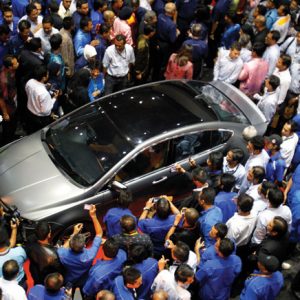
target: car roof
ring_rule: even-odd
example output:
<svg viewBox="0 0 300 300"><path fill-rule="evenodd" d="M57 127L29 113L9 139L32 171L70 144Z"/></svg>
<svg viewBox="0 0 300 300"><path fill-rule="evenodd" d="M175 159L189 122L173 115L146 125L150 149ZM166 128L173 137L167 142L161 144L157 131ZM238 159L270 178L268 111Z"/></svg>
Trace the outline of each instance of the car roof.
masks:
<svg viewBox="0 0 300 300"><path fill-rule="evenodd" d="M209 122L218 120L214 112L204 105L200 105L195 99L197 95L196 91L183 82L179 81L164 81L142 86L137 88L130 89L111 95L100 100L99 104L106 114L127 140L134 144L138 144L147 139L167 131L201 122Z"/></svg>

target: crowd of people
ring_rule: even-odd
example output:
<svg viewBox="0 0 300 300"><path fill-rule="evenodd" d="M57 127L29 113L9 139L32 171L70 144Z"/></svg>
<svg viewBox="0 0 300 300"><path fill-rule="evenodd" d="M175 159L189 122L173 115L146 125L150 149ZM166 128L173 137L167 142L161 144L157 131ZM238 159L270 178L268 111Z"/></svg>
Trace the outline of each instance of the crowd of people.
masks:
<svg viewBox="0 0 300 300"><path fill-rule="evenodd" d="M104 215L105 237L93 204L89 210L95 233L92 244L86 247L86 235L81 232L83 225L77 223L71 236L59 247L52 244L51 228L47 222L39 222L30 243L16 246L18 222L9 220L1 208L0 245L0 277L1 299L73 299L75 288L79 288L83 299L134 299L175 300L198 299L224 300L239 295L241 300L256 299L275 299L283 286L282 269L293 267L286 261L295 249L300 237L300 107L299 103L300 85L300 31L299 6L297 1L273 0L260 1L230 0L178 0L174 3L160 0L48 0L0 0L0 107L2 118L2 145L17 139L19 133L30 134L76 108L127 87L164 79L202 79L204 70L212 70L213 78L236 86L252 100L265 116L269 124L265 136L258 135L254 127L246 128L244 132L245 143L232 148L227 153L211 152L205 166L198 166L196 161L190 160L190 171L176 165L178 176L184 176L196 186L190 196L179 203L169 195L148 199L140 216L134 216L129 207L133 202L130 192L120 191L116 206ZM291 285L291 292L300 300L300 272ZM24 264L28 259L34 286L28 289Z"/></svg>

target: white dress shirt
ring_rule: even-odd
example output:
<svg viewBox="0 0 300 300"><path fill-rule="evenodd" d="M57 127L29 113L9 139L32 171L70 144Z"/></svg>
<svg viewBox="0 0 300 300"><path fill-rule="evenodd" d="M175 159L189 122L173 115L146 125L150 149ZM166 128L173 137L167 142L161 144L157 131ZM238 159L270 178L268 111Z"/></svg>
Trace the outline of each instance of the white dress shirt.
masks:
<svg viewBox="0 0 300 300"><path fill-rule="evenodd" d="M276 111L276 109L278 101L278 93L275 91L270 92L266 91L265 92L263 96L256 94L252 97L260 101L257 104L258 107L262 112L266 118L269 124L272 119Z"/></svg>
<svg viewBox="0 0 300 300"><path fill-rule="evenodd" d="M65 17L69 17L73 15L73 14L76 10L76 0L72 0L72 1L71 5L67 11L63 5L63 1L62 0L59 6L58 14L63 20Z"/></svg>
<svg viewBox="0 0 300 300"><path fill-rule="evenodd" d="M197 257L195 253L196 252L194 252L190 250L189 252L189 256L187 261L186 264L190 266L194 271L195 272L196 272L197 264ZM175 274L175 272L178 267L178 265L174 264L176 265L172 265L169 267L169 271L173 274Z"/></svg>
<svg viewBox="0 0 300 300"><path fill-rule="evenodd" d="M293 158L296 147L298 143L299 138L297 134L295 133L294 133L289 137L282 137L283 141L280 147L280 152L283 159L285 160L287 169L289 167Z"/></svg>
<svg viewBox="0 0 300 300"><path fill-rule="evenodd" d="M33 36L41 39L42 46L42 50L46 53L51 51L50 38L53 34L55 34L59 33L58 29L57 29L53 27L52 26L52 30L50 34L46 34L43 28L40 28Z"/></svg>
<svg viewBox="0 0 300 300"><path fill-rule="evenodd" d="M269 76L272 75L275 69L278 59L280 55L280 48L277 43L276 45L268 46L266 49L263 55L263 59L267 62L269 66L267 75Z"/></svg>
<svg viewBox="0 0 300 300"><path fill-rule="evenodd" d="M273 25L271 29L271 30L275 30L279 31L280 35L280 39L278 41L279 44L283 42L285 39L288 33L290 23L290 19L291 19L289 15L285 16L279 16L278 18Z"/></svg>
<svg viewBox="0 0 300 300"><path fill-rule="evenodd" d="M289 69L287 69L283 71L279 71L278 68L275 68L273 75L277 76L280 80L280 84L276 91L278 95L278 101L277 105L279 105L284 102L285 99L291 83L291 77Z"/></svg>
<svg viewBox="0 0 300 300"><path fill-rule="evenodd" d="M242 216L237 213L235 213L227 222L226 224L228 228L227 238L234 239L236 246L242 246L247 244L250 240L254 229L256 224L256 215L250 213L250 215L246 216Z"/></svg>
<svg viewBox="0 0 300 300"><path fill-rule="evenodd" d="M256 228L255 228L252 239L252 243L259 244L262 242L265 237L267 233L267 226L270 221L276 216L279 216L286 220L288 224L290 230L292 219L292 215L291 211L289 207L285 205L281 205L277 208L269 208L259 213L257 220Z"/></svg>
<svg viewBox="0 0 300 300"><path fill-rule="evenodd" d="M243 63L249 62L252 58L252 51L250 51L250 50L246 48L242 48L240 52L240 58L242 59Z"/></svg>
<svg viewBox="0 0 300 300"><path fill-rule="evenodd" d="M246 174L245 168L242 164L238 164L235 168L230 168L226 159L226 157L224 157L223 162L223 173L227 173L233 175L235 178L236 179L235 183L235 187L238 191L239 190L244 178Z"/></svg>
<svg viewBox="0 0 300 300"><path fill-rule="evenodd" d="M24 289L20 286L19 286L17 281L16 280L8 281L1 277L0 280L0 287L2 290L2 299L5 300L27 300L26 294Z"/></svg>
<svg viewBox="0 0 300 300"><path fill-rule="evenodd" d="M31 21L27 15L24 15L19 21L19 22L23 20L27 20L31 25L30 30L33 34L34 33L36 28L39 24L42 24L43 17L39 15L37 19L37 22L35 23Z"/></svg>
<svg viewBox="0 0 300 300"><path fill-rule="evenodd" d="M258 191L258 186L259 188L260 184L256 184L256 185L251 184L249 188L246 192L246 194L247 194L253 198L254 200L253 206L251 212L254 216L256 216L262 211L266 209L268 205L268 202L260 195Z"/></svg>
<svg viewBox="0 0 300 300"><path fill-rule="evenodd" d="M243 62L241 58L239 56L238 58L233 60L229 56L229 54L230 50L225 50L221 48L220 47L217 60L214 67L214 80L219 80L224 81L231 84L235 83L241 71L243 66Z"/></svg>
<svg viewBox="0 0 300 300"><path fill-rule="evenodd" d="M129 64L134 64L135 62L134 50L133 49L131 45L125 44L125 47L121 54L116 50L115 45L112 45L107 48L105 52L104 57L102 62L104 67L107 69L107 73L111 76L119 77L123 77L127 75L129 71Z"/></svg>
<svg viewBox="0 0 300 300"><path fill-rule="evenodd" d="M34 79L30 79L26 84L25 89L28 98L27 105L28 110L33 114L37 116L49 116L50 114L56 99L51 97L50 93L49 93L44 84Z"/></svg>

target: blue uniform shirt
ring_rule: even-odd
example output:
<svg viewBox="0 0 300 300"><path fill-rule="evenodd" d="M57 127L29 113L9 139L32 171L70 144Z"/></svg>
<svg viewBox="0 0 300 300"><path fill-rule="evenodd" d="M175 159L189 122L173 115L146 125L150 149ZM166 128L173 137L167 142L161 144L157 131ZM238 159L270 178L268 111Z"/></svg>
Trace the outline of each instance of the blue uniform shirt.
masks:
<svg viewBox="0 0 300 300"><path fill-rule="evenodd" d="M93 93L97 90L101 91L102 92L104 88L103 79L103 73L100 73L98 77L97 75L97 78L91 78L88 87L88 92L91 103L92 102L96 99L100 97L102 95L100 94L95 98L93 95Z"/></svg>
<svg viewBox="0 0 300 300"><path fill-rule="evenodd" d="M244 288L240 296L240 300L274 300L279 293L283 285L284 281L282 273L278 271L274 273L269 277L252 276L246 280ZM262 274L257 271L253 274Z"/></svg>
<svg viewBox="0 0 300 300"><path fill-rule="evenodd" d="M101 237L96 236L93 241L91 248L87 249L86 248L80 253L75 253L70 249L62 247L58 249L57 253L58 253L61 262L66 269L65 281L67 282L76 283L80 279L84 279L83 276L87 273L90 268L95 257L98 251L102 241Z"/></svg>
<svg viewBox="0 0 300 300"><path fill-rule="evenodd" d="M222 222L223 218L223 215L221 209L215 206L213 206L207 210L201 212L198 220L200 228L200 232L201 232L204 238L205 246L206 248L215 243L215 240L210 237L209 233L213 226L217 223Z"/></svg>
<svg viewBox="0 0 300 300"><path fill-rule="evenodd" d="M192 58L193 62L195 62L201 59L203 59L207 56L208 48L207 43L204 41L200 39L195 39L191 38L184 41L183 45L189 45L193 47L192 50Z"/></svg>
<svg viewBox="0 0 300 300"><path fill-rule="evenodd" d="M265 15L266 21L266 26L268 30L270 30L277 19L278 17L278 13L276 8L272 9L271 9L267 11Z"/></svg>
<svg viewBox="0 0 300 300"><path fill-rule="evenodd" d="M139 220L138 227L142 232L148 234L150 237L153 243L154 248L154 252L158 254L162 253L165 249L164 247L165 237L169 230L172 226L174 222L175 216L176 215L169 215L167 219L161 219L155 215L153 218Z"/></svg>
<svg viewBox="0 0 300 300"><path fill-rule="evenodd" d="M9 27L10 31L10 35L11 37L17 35L18 31L18 28L19 18L14 16L13 18L12 25L12 30L11 27ZM4 19L1 19L0 25L1 24L7 24Z"/></svg>
<svg viewBox="0 0 300 300"><path fill-rule="evenodd" d="M60 290L60 291L54 294L52 293L48 293L43 285L38 284L31 288L27 297L28 297L28 300L42 300L40 299L47 300L62 300L66 299L65 291L62 287Z"/></svg>
<svg viewBox="0 0 300 300"><path fill-rule="evenodd" d="M130 210L126 208L116 207L108 210L103 220L106 225L106 233L107 237L110 237L117 234L121 234L122 230L120 224L120 218L125 215L129 215L135 218L135 217Z"/></svg>
<svg viewBox="0 0 300 300"><path fill-rule="evenodd" d="M26 13L26 7L29 3L31 1L27 0L12 0L12 7L13 15L19 18L23 17Z"/></svg>
<svg viewBox="0 0 300 300"><path fill-rule="evenodd" d="M104 22L103 14L102 13L98 11L92 10L91 13L91 18L93 26L92 34L96 34L97 25L100 24L101 26Z"/></svg>
<svg viewBox="0 0 300 300"><path fill-rule="evenodd" d="M271 156L266 166L266 179L269 181L275 182L276 179L278 182L282 182L284 178L285 168L286 170L286 165L285 161L281 156L280 152L278 151L275 155Z"/></svg>
<svg viewBox="0 0 300 300"><path fill-rule="evenodd" d="M142 299L150 299L151 291L151 286L158 272L158 267L157 260L149 257L141 263L134 265L134 268L138 269L141 272L142 276L142 284L140 288L138 288L137 293L138 293L138 297Z"/></svg>
<svg viewBox="0 0 300 300"><path fill-rule="evenodd" d="M240 25L238 24L233 24L231 25L225 29L225 31L222 37L221 44L223 46L227 49L231 49L230 48L233 43L234 42L238 40L239 38Z"/></svg>
<svg viewBox="0 0 300 300"><path fill-rule="evenodd" d="M214 259L206 261L205 263L201 264L201 268L197 271L195 275L196 279L199 283L199 287L198 294L201 299L210 300L229 300L231 286L234 280L240 272L242 264L240 258L233 254L226 258L222 258L218 256Z"/></svg>
<svg viewBox="0 0 300 300"><path fill-rule="evenodd" d="M91 37L91 33L89 32L84 32L83 30L79 29L76 33L76 34L74 38L74 45L76 56L79 57L82 55L83 55L84 47L91 42L92 38Z"/></svg>
<svg viewBox="0 0 300 300"><path fill-rule="evenodd" d="M228 192L220 191L215 198L214 204L221 209L223 216L223 223L226 223L228 219L230 219L234 214L237 210L237 206L235 202L234 203L233 198L237 196L237 193L232 192Z"/></svg>
<svg viewBox="0 0 300 300"><path fill-rule="evenodd" d="M134 300L133 294L131 290L127 288L124 284L123 276L117 276L114 281L112 290L116 298L116 300Z"/></svg>
<svg viewBox="0 0 300 300"><path fill-rule="evenodd" d="M96 295L97 292L104 289L109 290L112 288L113 281L122 271L123 264L126 260L127 257L125 251L120 249L117 255L114 259L110 260L98 260L94 266L90 270L88 278L83 288L84 294L90 296Z"/></svg>
<svg viewBox="0 0 300 300"><path fill-rule="evenodd" d="M157 38L161 41L168 43L174 43L176 40L176 24L175 24L170 16L166 16L165 14L161 14L158 16L157 29Z"/></svg>

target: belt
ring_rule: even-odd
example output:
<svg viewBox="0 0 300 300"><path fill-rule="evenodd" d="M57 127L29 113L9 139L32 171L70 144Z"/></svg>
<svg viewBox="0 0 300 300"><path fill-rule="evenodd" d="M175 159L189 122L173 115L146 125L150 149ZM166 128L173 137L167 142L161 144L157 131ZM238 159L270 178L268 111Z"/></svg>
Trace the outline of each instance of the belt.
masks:
<svg viewBox="0 0 300 300"><path fill-rule="evenodd" d="M123 76L114 76L107 73L108 76L115 79L121 79L127 77L128 74L127 74Z"/></svg>

